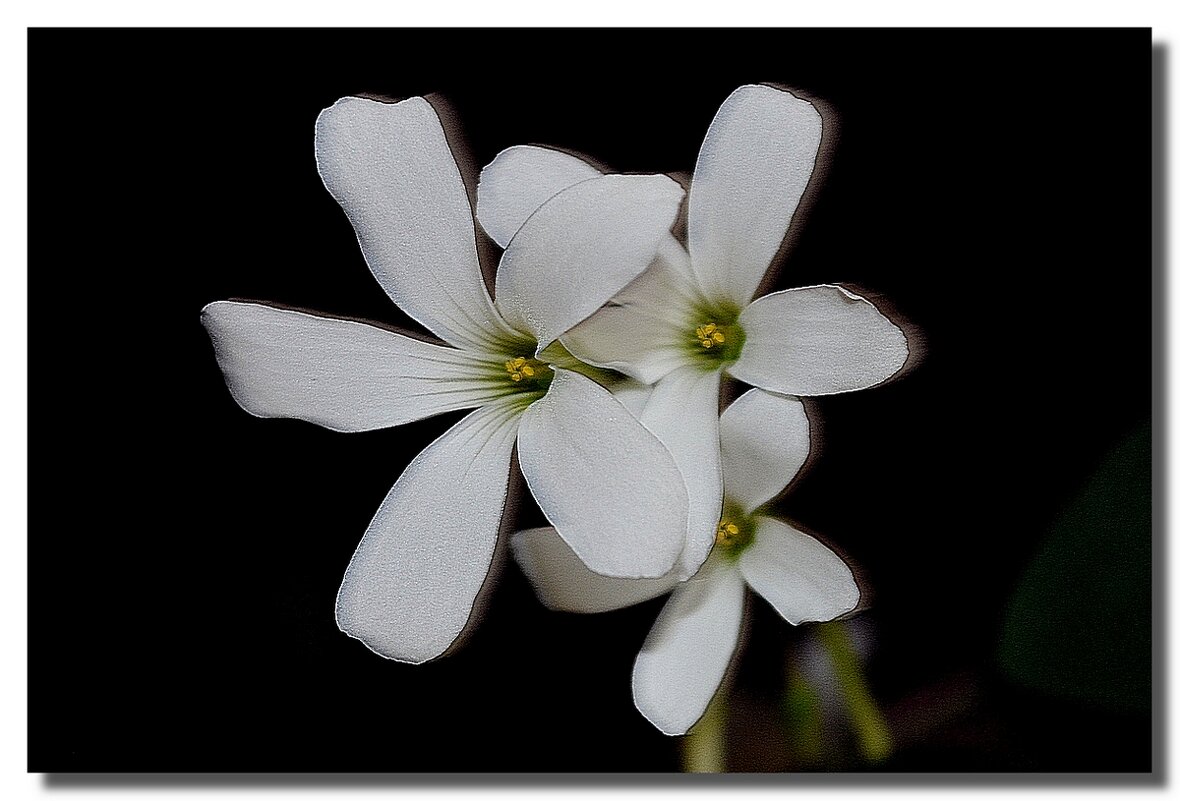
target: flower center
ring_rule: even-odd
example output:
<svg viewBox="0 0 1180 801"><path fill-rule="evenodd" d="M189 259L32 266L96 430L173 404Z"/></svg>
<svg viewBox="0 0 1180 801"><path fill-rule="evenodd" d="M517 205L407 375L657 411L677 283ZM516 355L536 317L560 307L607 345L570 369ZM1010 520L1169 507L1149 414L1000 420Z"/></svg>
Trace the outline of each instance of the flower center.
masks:
<svg viewBox="0 0 1180 801"><path fill-rule="evenodd" d="M715 323L709 321L706 325L696 328L695 333L701 346L706 349L710 349L717 345L721 345L725 343L725 338L724 331L718 328Z"/></svg>
<svg viewBox="0 0 1180 801"><path fill-rule="evenodd" d="M691 358L703 368L712 370L736 361L740 354L745 341L745 334L737 320L740 309L726 305L701 304L694 312L685 345Z"/></svg>
<svg viewBox="0 0 1180 801"><path fill-rule="evenodd" d="M716 548L724 555L731 557L735 557L753 541L755 530L755 525L753 520L731 505L726 503L725 510L717 527L715 541Z"/></svg>
<svg viewBox="0 0 1180 801"><path fill-rule="evenodd" d="M503 362L507 378L519 387L521 391L529 392L546 389L553 379L553 370L546 364L531 357L517 356Z"/></svg>
<svg viewBox="0 0 1180 801"><path fill-rule="evenodd" d="M717 529L716 540L717 544L726 548L736 542L741 532L740 526L733 522L728 520L722 520L719 524Z"/></svg>

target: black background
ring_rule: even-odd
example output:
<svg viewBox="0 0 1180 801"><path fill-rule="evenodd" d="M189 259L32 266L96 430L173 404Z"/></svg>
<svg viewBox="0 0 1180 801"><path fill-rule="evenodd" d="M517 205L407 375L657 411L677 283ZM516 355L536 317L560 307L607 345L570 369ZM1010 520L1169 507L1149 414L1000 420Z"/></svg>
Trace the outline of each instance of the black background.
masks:
<svg viewBox="0 0 1180 801"><path fill-rule="evenodd" d="M630 665L662 601L585 618L544 611L511 561L505 562L481 623L458 653L424 667L387 663L336 630L332 603L346 563L378 504L409 460L460 414L367 434L341 435L300 422L253 419L231 401L198 318L204 303L235 296L413 327L369 276L347 220L317 178L312 145L315 115L344 94L439 95L449 103L475 169L512 144L542 143L585 152L618 171L690 172L707 126L723 99L741 83L768 81L799 88L838 110L840 132L826 177L782 270L779 287L843 281L877 293L919 332L925 356L908 375L881 388L808 402L823 430L821 455L780 507L845 552L870 588L877 647L867 675L882 706L962 706L946 725L903 740L885 770L1150 770L1149 714L1119 713L1018 688L994 668L1004 603L1055 519L1109 450L1151 414L1150 32L1146 31L37 31L30 31L30 770L41 771L675 771L680 747L644 721L629 699ZM753 705L773 695L795 633L758 599L734 691Z"/></svg>

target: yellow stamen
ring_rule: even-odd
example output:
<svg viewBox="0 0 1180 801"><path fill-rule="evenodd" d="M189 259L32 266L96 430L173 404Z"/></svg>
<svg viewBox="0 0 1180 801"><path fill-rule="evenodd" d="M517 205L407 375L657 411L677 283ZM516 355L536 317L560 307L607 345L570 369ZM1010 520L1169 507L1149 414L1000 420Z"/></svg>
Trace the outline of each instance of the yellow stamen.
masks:
<svg viewBox="0 0 1180 801"><path fill-rule="evenodd" d="M520 382L526 379L542 380L548 372L546 365L531 358L525 357L513 357L504 362L504 367L509 378L514 382Z"/></svg>
<svg viewBox="0 0 1180 801"><path fill-rule="evenodd" d="M716 540L717 544L724 546L731 544L740 532L740 527L734 523L723 519L719 524L717 528Z"/></svg>
<svg viewBox="0 0 1180 801"><path fill-rule="evenodd" d="M521 368L525 366L525 359L521 357L516 357L505 362L505 368L512 381L517 382L521 381L526 374Z"/></svg>
<svg viewBox="0 0 1180 801"><path fill-rule="evenodd" d="M726 338L724 334L715 323L710 322L702 326L696 327L695 333L701 348L710 349L717 345L723 344Z"/></svg>

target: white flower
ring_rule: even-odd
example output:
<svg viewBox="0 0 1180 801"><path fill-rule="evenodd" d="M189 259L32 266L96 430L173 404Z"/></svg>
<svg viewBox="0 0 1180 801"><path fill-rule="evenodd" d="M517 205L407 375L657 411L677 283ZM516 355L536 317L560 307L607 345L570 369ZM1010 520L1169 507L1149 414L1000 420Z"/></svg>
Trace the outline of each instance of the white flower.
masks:
<svg viewBox="0 0 1180 801"><path fill-rule="evenodd" d="M579 184L540 207L507 247L496 277L496 301L491 301L482 277L467 192L434 109L420 97L392 104L347 97L321 113L316 126L316 155L320 176L351 221L370 270L397 305L448 344L437 344L358 322L323 317L254 303L217 302L202 313L232 397L258 417L298 417L341 432L393 426L458 409L476 409L414 458L387 495L351 560L337 598L336 616L340 628L382 656L415 664L442 654L462 631L489 568L501 519L514 443L523 475L544 513L581 559L604 575L654 577L669 572L685 542L687 493L670 454L608 391L583 375L536 359L534 354L595 309L646 268L676 215L684 190L665 176L611 176Z"/></svg>
<svg viewBox="0 0 1180 801"><path fill-rule="evenodd" d="M738 88L721 106L708 130L697 161L688 198L687 251L669 236L653 266L600 311L561 337L562 342L579 360L617 370L655 387L640 419L670 448L685 479L690 498L689 537L680 566L681 576L690 576L708 555L722 502L717 445L717 396L722 373L775 393L810 396L864 389L884 381L901 368L909 355L904 334L868 301L834 284L775 292L753 300L810 180L821 138L821 116L811 103L775 88L751 85ZM572 155L537 147L515 147L502 152L481 174L477 211L481 224L497 242L507 242L531 212L556 192L602 173Z"/></svg>
<svg viewBox="0 0 1180 801"><path fill-rule="evenodd" d="M815 539L758 511L792 480L806 460L809 448L808 421L801 401L753 389L738 398L720 417L720 449L725 488L724 513L715 529L716 547L696 576L678 584L671 576L653 580L612 580L589 571L548 527L518 532L512 539L513 553L547 607L563 611L601 612L638 603L675 588L637 657L632 676L633 697L638 710L666 735L683 734L700 718L721 683L738 641L747 584L791 624L831 620L856 608L860 594L850 570L839 557Z"/></svg>

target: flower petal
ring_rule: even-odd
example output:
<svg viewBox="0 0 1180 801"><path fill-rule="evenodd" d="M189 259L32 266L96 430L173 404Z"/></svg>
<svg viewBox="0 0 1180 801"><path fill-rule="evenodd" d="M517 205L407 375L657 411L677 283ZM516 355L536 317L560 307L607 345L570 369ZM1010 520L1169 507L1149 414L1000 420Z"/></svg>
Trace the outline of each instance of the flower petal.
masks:
<svg viewBox="0 0 1180 801"><path fill-rule="evenodd" d="M747 337L739 359L728 370L733 376L751 385L775 392L806 396L838 393L867 388L882 382L898 371L906 362L908 351L905 335L869 301L838 286L822 285L778 292L761 297L743 311L739 319Z"/></svg>
<svg viewBox="0 0 1180 801"><path fill-rule="evenodd" d="M669 591L678 583L674 573L655 579L631 579L608 577L589 570L552 527L526 529L513 535L511 542L514 557L536 591L541 602L550 609L580 613L597 613L621 608L639 603Z"/></svg>
<svg viewBox="0 0 1180 801"><path fill-rule="evenodd" d="M739 556L740 570L752 589L768 601L785 620L795 625L807 622L821 622L831 620L854 609L859 601L859 590L849 568L838 556L817 540L773 518L758 516L754 541Z"/></svg>
<svg viewBox="0 0 1180 801"><path fill-rule="evenodd" d="M327 318L266 305L225 301L207 305L201 315L231 394L243 409L260 417L283 417L303 419L338 431L359 431L394 426L441 413L478 406L506 392L489 379L489 365L463 351L422 341L356 321Z"/></svg>
<svg viewBox="0 0 1180 801"><path fill-rule="evenodd" d="M682 247L670 238L663 243L653 264L629 284L606 305L563 335L560 342L574 355L588 364L621 372L643 383L655 383L671 372L690 363L685 344L697 322L692 310L697 298L694 279L686 279L682 271L686 258Z"/></svg>
<svg viewBox="0 0 1180 801"><path fill-rule="evenodd" d="M688 249L701 285L713 299L727 298L742 307L749 302L778 249L811 176L820 142L822 122L819 112L810 103L786 92L763 85L740 86L722 104L709 128L697 160L688 205Z"/></svg>
<svg viewBox="0 0 1180 801"><path fill-rule="evenodd" d="M751 389L735 400L722 414L720 420L720 439L721 461L725 495L728 500L736 503L748 514L780 493L792 480L806 461L810 447L809 422L802 402L794 398Z"/></svg>
<svg viewBox="0 0 1180 801"><path fill-rule="evenodd" d="M466 190L435 110L422 97L387 103L347 96L320 114L316 124L316 158L322 181L350 219L369 268L393 301L409 315L452 345L480 348L511 335L492 304L482 277L474 236L474 223Z"/></svg>
<svg viewBox="0 0 1180 801"><path fill-rule="evenodd" d="M442 654L464 629L491 562L507 490L507 480L519 416L511 403L499 402L472 412L419 454L405 469L383 502L349 563L336 603L336 618L340 629L380 655L398 661L418 664Z"/></svg>
<svg viewBox="0 0 1180 801"><path fill-rule="evenodd" d="M554 149L532 146L515 146L502 151L481 172L477 192L476 215L480 225L504 249L526 220L547 201L561 191L577 183L601 175L600 171L578 157Z"/></svg>
<svg viewBox="0 0 1180 801"><path fill-rule="evenodd" d="M684 191L674 180L662 175L606 175L573 185L548 201L524 223L503 254L496 280L496 306L510 325L536 336L539 351L600 307L649 266L676 217Z"/></svg>
<svg viewBox="0 0 1180 801"><path fill-rule="evenodd" d="M722 503L722 475L719 446L718 397L721 371L704 372L693 366L678 369L657 383L639 419L670 451L683 477L688 495L688 531L685 548L677 568L682 579L694 575L710 553L715 540Z"/></svg>
<svg viewBox="0 0 1180 801"><path fill-rule="evenodd" d="M654 388L650 385L642 383L629 378L623 378L610 387L610 392L634 417L639 418L651 395Z"/></svg>
<svg viewBox="0 0 1180 801"><path fill-rule="evenodd" d="M631 578L657 578L669 572L684 546L687 523L687 494L673 458L664 445L604 389L583 375L558 368L547 394L527 408L520 425L518 456L521 469L540 508L562 537L590 569L603 575Z"/></svg>
<svg viewBox="0 0 1180 801"><path fill-rule="evenodd" d="M744 604L744 583L732 563L716 560L706 564L699 574L676 589L658 617L635 662L632 678L633 697L638 710L662 732L669 735L683 734L700 718L720 685L736 647L740 631Z"/></svg>

